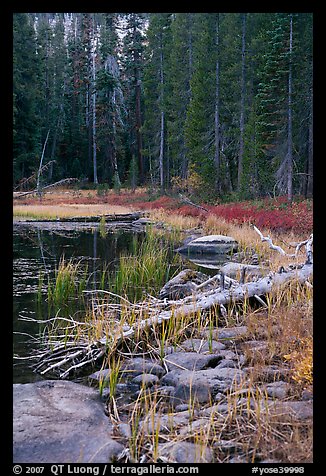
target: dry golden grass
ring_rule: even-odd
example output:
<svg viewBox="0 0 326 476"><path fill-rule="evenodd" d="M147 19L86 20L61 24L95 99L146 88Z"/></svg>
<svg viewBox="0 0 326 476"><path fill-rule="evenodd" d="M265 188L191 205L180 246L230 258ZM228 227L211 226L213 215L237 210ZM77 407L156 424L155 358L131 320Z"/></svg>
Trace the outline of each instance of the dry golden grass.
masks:
<svg viewBox="0 0 326 476"><path fill-rule="evenodd" d="M13 205L13 214L15 218L60 218L78 216L97 216L107 214L121 214L130 212L130 208L122 206L107 204L91 204L87 205L83 204L59 204L55 205Z"/></svg>
<svg viewBox="0 0 326 476"><path fill-rule="evenodd" d="M223 218L210 215L205 219L194 217L187 217L169 212L159 209L150 212L150 217L155 221L161 221L181 231L189 230L198 228L202 229L203 234L217 234L233 236L239 243L241 248L245 250L249 248L254 249L259 256L263 257L264 262L268 264L272 271L277 271L282 266L286 266L290 263L298 262L299 263L304 261L304 246L300 251L296 259L285 256L269 248L268 243L262 242L259 236L249 224L245 223L241 225L236 224L227 221ZM262 233L271 237L274 244L280 246L289 254L294 253L294 247L289 245L300 242L308 238L307 236L302 236L292 233L284 233L277 236L271 231L267 229L261 229Z"/></svg>

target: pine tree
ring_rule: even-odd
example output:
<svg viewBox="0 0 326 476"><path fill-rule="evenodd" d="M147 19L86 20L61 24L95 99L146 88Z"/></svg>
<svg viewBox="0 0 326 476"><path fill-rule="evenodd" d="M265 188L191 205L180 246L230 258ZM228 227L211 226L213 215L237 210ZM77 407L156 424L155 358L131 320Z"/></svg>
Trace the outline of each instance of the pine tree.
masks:
<svg viewBox="0 0 326 476"><path fill-rule="evenodd" d="M191 98L191 79L193 72L193 22L194 14L190 13L177 13L172 20L171 25L171 42L173 45L170 50L170 54L166 58L167 65L166 72L166 80L170 86L170 90L167 91L166 98L166 106L168 110L167 129L168 139L171 155L172 174L186 179L188 172L188 153L185 141L185 124L188 106Z"/></svg>
<svg viewBox="0 0 326 476"><path fill-rule="evenodd" d="M149 25L147 31L148 44L147 61L144 76L145 109L146 117L143 128L144 134L145 152L149 158L151 173L155 173L155 182L159 184L162 191L165 189L167 180L167 164L166 155L167 151L166 128L167 98L168 85L166 72L170 50L171 28L171 14L167 13L150 14Z"/></svg>
<svg viewBox="0 0 326 476"><path fill-rule="evenodd" d="M139 182L143 183L145 176L145 169L143 157L142 118L142 86L144 59L144 39L143 32L146 19L146 14L136 13L125 14L126 32L123 42L123 63L124 67L125 83L129 121L129 131L131 154L138 158Z"/></svg>
<svg viewBox="0 0 326 476"><path fill-rule="evenodd" d="M35 33L32 15L25 13L15 13L13 16L13 127L13 154L14 158L13 167L13 178L15 182L30 176L37 168L41 151L41 143L40 130L38 126L40 123L40 117L38 111L39 97L38 80L41 66L37 52Z"/></svg>

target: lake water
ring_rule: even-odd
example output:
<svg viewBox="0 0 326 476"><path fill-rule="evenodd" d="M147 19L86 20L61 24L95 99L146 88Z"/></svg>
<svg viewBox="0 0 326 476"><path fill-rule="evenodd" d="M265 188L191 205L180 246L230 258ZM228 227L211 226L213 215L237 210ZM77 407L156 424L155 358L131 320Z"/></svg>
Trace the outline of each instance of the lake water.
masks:
<svg viewBox="0 0 326 476"><path fill-rule="evenodd" d="M72 257L76 262L81 260L81 267L87 267L87 281L86 290L99 289L103 269L113 272L119 265L119 256L135 254L145 237L145 228L122 224L106 225L105 230L97 223L71 223L43 222L33 223L19 222L14 224L13 235L13 346L14 356L24 357L32 354L34 349L38 347L37 340L44 329L44 325L34 322L28 322L21 318L30 318L41 320L54 317L54 311L49 310L47 299L48 282L53 283L55 279L55 272L63 255L66 262ZM209 275L216 274L218 266L226 260L225 254L219 263L218 255L210 255L197 256L192 260L188 257L178 255L184 266L197 269ZM14 358L13 383L23 383L38 380L43 377L32 371L28 361ZM79 309L73 308L76 304L72 302L69 306L68 313L73 315ZM178 265L170 265L170 273L177 271ZM171 247L171 264L175 254Z"/></svg>
<svg viewBox="0 0 326 476"><path fill-rule="evenodd" d="M55 275L55 271L63 254L66 259L72 258L82 261L88 268L88 278L87 289L97 289L104 265L112 271L118 266L120 254L130 254L145 237L144 228L129 227L125 225L106 228L106 234L101 233L98 224L46 224L19 223L14 225L13 234L13 347L14 355L23 356L29 355L35 345L35 340L42 328L36 323L22 321L19 317L31 317L37 319L47 318L48 307L46 302L48 277L52 283ZM27 361L18 360L14 359L13 379L14 383L24 383L39 380L40 376L32 371ZM40 275L44 277L41 303L37 298L40 287Z"/></svg>

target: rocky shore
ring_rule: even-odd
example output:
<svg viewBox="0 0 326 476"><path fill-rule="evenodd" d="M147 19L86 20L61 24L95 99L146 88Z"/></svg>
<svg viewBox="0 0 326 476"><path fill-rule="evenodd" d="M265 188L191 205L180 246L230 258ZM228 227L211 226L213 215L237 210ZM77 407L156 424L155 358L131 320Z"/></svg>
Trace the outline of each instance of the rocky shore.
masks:
<svg viewBox="0 0 326 476"><path fill-rule="evenodd" d="M313 416L313 404L312 393L305 391L300 395L296 394L286 368L273 365L252 366L266 352L267 344L264 340L248 340L248 330L246 326L206 330L199 338L186 338L176 348L166 347L164 357L153 359L147 355L125 358L120 368L120 379L115 388L114 400L118 417L113 419L110 410L110 369L105 369L92 373L87 379L88 385L68 381L50 380L14 385L14 462L50 463L131 461L131 444L140 437L145 441L151 441L158 435L157 444L144 454L141 462L150 462L154 452L156 462L187 463L221 462L221 454L226 462L249 462L248 457L253 454L244 442L219 438L217 429L227 423L231 415L249 419L252 413L259 414L262 422L275 418L280 419L284 422L310 422ZM153 405L145 411L139 414L137 422L130 416L135 405L142 398ZM209 432L212 425L217 433L215 438L200 440L199 436Z"/></svg>

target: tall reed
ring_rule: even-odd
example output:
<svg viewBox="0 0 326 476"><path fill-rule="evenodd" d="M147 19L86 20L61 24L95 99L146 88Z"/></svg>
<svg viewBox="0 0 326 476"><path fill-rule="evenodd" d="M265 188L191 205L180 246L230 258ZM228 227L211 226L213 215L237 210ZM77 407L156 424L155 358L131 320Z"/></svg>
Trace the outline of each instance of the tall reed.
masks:
<svg viewBox="0 0 326 476"><path fill-rule="evenodd" d="M49 306L53 306L56 310L59 307L67 307L68 303L71 304L72 300L81 297L86 285L87 267L84 271L82 276L81 273L82 268L81 261L75 262L71 259L66 261L64 255L60 259L59 265L55 272L55 278L52 284L49 280L48 289L48 300Z"/></svg>
<svg viewBox="0 0 326 476"><path fill-rule="evenodd" d="M119 267L113 276L110 277L110 282L111 290L115 293L122 296L127 296L130 300L135 301L140 300L143 296L144 292L151 294L156 294L165 283L178 265L177 260L172 257L171 242L170 244L157 234L153 230L149 229L144 240L138 245L134 244L135 249L133 254L125 255L120 257Z"/></svg>

